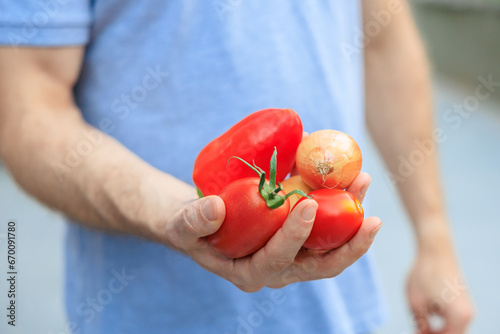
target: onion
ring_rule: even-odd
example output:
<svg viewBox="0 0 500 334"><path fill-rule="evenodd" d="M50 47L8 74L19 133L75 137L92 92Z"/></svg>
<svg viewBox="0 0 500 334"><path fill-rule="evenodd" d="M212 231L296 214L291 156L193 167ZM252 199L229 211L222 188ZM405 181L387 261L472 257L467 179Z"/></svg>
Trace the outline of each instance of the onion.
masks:
<svg viewBox="0 0 500 334"><path fill-rule="evenodd" d="M330 189L335 188L340 189L344 189L348 187L360 172L362 163L362 155L359 147L353 138L343 132L334 130L321 130L311 134L303 139L297 150L296 159L297 170L305 183L314 189L326 188Z"/></svg>

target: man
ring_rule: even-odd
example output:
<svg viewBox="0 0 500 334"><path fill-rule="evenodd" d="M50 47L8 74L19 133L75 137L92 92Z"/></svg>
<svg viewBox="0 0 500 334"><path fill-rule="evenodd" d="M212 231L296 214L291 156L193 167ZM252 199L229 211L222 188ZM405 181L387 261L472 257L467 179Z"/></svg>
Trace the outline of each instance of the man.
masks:
<svg viewBox="0 0 500 334"><path fill-rule="evenodd" d="M323 128L341 129L363 143L364 98L363 59L365 63L367 123L391 171L397 171L399 155L406 156L415 149L413 141L431 136L432 124L427 63L406 2L378 1L149 1L57 1L47 2L3 3L1 14L0 87L0 153L18 183L36 197L70 217L67 245L66 306L74 333L282 333L365 333L374 331L385 318L369 253L365 255L381 225L379 218L367 218L357 234L346 246L319 256L300 251L314 221L317 204L308 199L294 209L284 225L264 248L248 258L233 260L220 257L202 238L216 231L224 219L224 203L216 195L197 201L190 179L194 157L207 142L252 111L268 107L291 107L299 113L308 132ZM409 302L423 332L431 332L426 320L429 313L438 312L446 319L446 333L463 333L472 313L465 293L440 310L431 308L447 279L460 279L441 199L435 157L431 154L415 172L397 184L414 223L419 249L409 280ZM373 25L373 13L383 10L391 15L387 24L371 36L365 49L357 43L363 22ZM361 173L348 190L363 200L370 182L368 174ZM103 304L102 289L111 291Z"/></svg>

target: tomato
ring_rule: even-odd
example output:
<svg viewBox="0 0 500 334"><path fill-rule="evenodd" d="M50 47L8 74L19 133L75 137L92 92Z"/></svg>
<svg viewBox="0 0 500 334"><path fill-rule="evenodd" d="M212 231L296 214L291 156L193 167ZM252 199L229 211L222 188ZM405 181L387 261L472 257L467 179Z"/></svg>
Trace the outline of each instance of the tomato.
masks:
<svg viewBox="0 0 500 334"><path fill-rule="evenodd" d="M346 191L338 189L321 189L310 192L308 195L319 204L314 224L311 233L302 247L314 250L327 250L334 249L344 244L352 238L360 228L364 218L364 211L359 201L350 193ZM300 199L298 203L304 199Z"/></svg>
<svg viewBox="0 0 500 334"><path fill-rule="evenodd" d="M235 157L260 176L258 178L254 177L239 179L232 182L222 190L219 195L223 200L226 206L226 214L225 219L218 231L207 237L213 248L226 257L235 258L243 257L251 254L263 247L284 223L290 210L289 197L295 194L307 195L298 189L285 194L280 184L276 182L277 162L277 151L275 147L270 162L270 173L268 182L266 178L266 174L261 168L254 164L252 165L239 157Z"/></svg>
<svg viewBox="0 0 500 334"><path fill-rule="evenodd" d="M243 257L253 253L263 247L278 230L283 224L289 212L290 205L287 199L283 205L273 210L267 206L265 201L259 192L258 188L260 180L257 176L234 181L224 188L219 195L225 203L226 207L226 215L223 223L217 232L207 237L214 248L221 254L227 257L234 258ZM284 195L283 190L278 193Z"/></svg>
<svg viewBox="0 0 500 334"><path fill-rule="evenodd" d="M218 195L223 188L234 180L253 176L252 171L234 160L228 161L232 156L237 156L246 161L253 162L260 166L264 166L264 171L269 175L269 161L276 146L279 153L276 178L278 182L284 179L294 165L296 152L302 138L302 124L296 112L290 109L264 109L251 114L236 124L223 134L204 147L196 159L193 171L193 181L197 188L205 195Z"/></svg>

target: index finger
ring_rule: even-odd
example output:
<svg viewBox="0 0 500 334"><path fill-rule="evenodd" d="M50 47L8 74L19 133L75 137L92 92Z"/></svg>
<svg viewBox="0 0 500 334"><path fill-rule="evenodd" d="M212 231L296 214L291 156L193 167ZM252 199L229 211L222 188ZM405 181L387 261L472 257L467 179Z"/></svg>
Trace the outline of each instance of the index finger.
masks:
<svg viewBox="0 0 500 334"><path fill-rule="evenodd" d="M360 228L353 238L343 245L335 249L327 251L320 251L304 252L299 255L296 260L294 269L297 277L301 277L304 280L311 280L334 277L358 260L361 256L365 254L371 245L382 224L379 218L375 217L370 217L364 220Z"/></svg>
<svg viewBox="0 0 500 334"><path fill-rule="evenodd" d="M371 182L371 178L369 174L365 172L361 172L354 180L351 184L346 190L352 194L362 203L364 199L369 186Z"/></svg>

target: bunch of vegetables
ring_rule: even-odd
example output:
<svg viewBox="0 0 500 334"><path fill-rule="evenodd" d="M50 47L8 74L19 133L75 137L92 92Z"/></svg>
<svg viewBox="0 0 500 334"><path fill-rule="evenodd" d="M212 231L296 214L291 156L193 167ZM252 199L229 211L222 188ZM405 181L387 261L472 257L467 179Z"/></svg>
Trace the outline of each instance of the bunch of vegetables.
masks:
<svg viewBox="0 0 500 334"><path fill-rule="evenodd" d="M193 179L200 196L219 195L227 206L225 220L217 232L207 237L214 248L222 255L233 258L245 257L262 248L283 224L292 208L305 198L311 198L319 204L311 234L302 246L315 250L327 250L337 248L351 239L360 227L364 217L364 212L358 200L344 189L348 187L360 172L362 161L360 149L354 140L343 132L332 130L317 131L303 138L302 123L297 113L290 109L264 109L249 115L206 146L199 154L194 164ZM285 179L290 173L295 164L299 174Z"/></svg>

